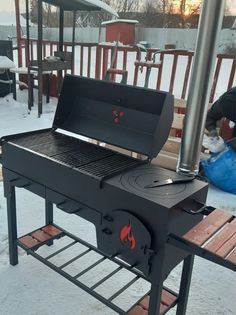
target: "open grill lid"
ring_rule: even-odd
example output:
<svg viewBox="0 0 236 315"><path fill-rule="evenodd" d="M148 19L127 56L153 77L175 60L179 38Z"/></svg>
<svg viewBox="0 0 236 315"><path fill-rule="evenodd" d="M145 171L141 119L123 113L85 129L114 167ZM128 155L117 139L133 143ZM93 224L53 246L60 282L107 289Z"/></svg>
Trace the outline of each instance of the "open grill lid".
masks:
<svg viewBox="0 0 236 315"><path fill-rule="evenodd" d="M91 138L148 156L151 159L157 155L168 138L173 119L173 96L166 92L159 91L115 83L113 82L103 81L76 76L67 75L64 80L53 124L54 129L59 128L77 134Z"/></svg>

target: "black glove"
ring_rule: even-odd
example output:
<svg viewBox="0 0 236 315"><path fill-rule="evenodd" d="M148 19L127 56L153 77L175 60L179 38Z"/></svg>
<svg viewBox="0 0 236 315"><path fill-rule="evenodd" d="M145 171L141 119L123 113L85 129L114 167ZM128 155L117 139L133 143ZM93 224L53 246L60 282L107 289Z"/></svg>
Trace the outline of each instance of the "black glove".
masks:
<svg viewBox="0 0 236 315"><path fill-rule="evenodd" d="M218 139L218 134L216 129L213 129L209 131L208 136L213 138L217 137Z"/></svg>

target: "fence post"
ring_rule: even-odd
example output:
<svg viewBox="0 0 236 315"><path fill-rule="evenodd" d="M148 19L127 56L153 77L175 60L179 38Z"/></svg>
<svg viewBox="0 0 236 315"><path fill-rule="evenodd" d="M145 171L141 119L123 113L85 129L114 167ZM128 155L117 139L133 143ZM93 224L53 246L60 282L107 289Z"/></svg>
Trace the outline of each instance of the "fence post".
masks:
<svg viewBox="0 0 236 315"><path fill-rule="evenodd" d="M101 75L101 61L102 49L100 45L98 43L96 51L96 58L95 73L95 77L96 79L100 79Z"/></svg>

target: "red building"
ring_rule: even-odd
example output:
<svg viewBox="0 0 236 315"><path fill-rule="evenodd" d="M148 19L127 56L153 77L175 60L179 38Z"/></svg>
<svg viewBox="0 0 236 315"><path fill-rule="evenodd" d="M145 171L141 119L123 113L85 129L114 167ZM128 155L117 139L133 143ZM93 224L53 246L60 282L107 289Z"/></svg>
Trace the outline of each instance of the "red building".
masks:
<svg viewBox="0 0 236 315"><path fill-rule="evenodd" d="M118 20L114 20L103 22L102 24L106 29L106 42L113 42L118 40L125 45L135 44L135 30L136 24L140 23L136 20L116 19Z"/></svg>

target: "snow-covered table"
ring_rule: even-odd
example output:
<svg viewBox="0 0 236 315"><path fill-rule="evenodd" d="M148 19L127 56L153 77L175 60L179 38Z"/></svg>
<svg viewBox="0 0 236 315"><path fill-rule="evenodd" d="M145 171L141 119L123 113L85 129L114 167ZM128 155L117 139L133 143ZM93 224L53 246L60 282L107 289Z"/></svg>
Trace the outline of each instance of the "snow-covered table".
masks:
<svg viewBox="0 0 236 315"><path fill-rule="evenodd" d="M34 100L34 96L33 92L34 86L34 78L38 77L37 76L37 71L31 70L29 72L27 67L19 67L17 68L15 67L10 69L10 72L16 74L21 75L21 74L29 76L28 79L29 86L24 82L20 81L20 79L16 82L19 84L28 88L29 90L30 95L30 99L32 104L31 106L33 106ZM50 80L52 72L53 71L44 71L43 70L42 75L46 77L46 87L47 91L46 98L46 103L49 103L50 97Z"/></svg>
<svg viewBox="0 0 236 315"><path fill-rule="evenodd" d="M16 67L13 61L8 58L9 57L4 56L0 56L0 72L3 72L1 71L5 72L5 71Z"/></svg>
<svg viewBox="0 0 236 315"><path fill-rule="evenodd" d="M0 56L0 75L6 73L6 75L7 79L0 79L0 83L7 84L12 85L10 84L15 84L15 80L13 80L10 78L10 74L9 72L11 68L15 68L15 65L13 61L11 60L6 56ZM16 95L15 88L13 89L14 99L16 99Z"/></svg>

